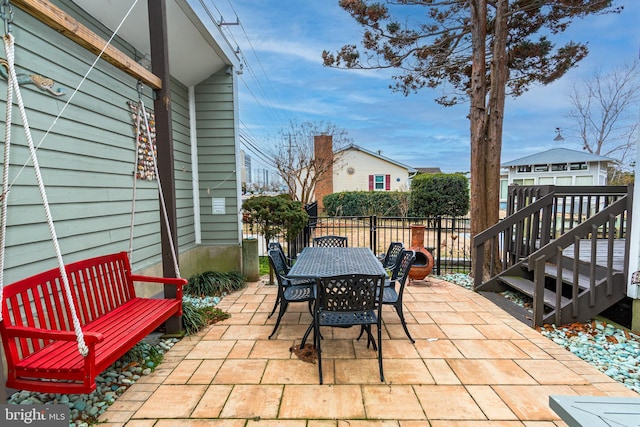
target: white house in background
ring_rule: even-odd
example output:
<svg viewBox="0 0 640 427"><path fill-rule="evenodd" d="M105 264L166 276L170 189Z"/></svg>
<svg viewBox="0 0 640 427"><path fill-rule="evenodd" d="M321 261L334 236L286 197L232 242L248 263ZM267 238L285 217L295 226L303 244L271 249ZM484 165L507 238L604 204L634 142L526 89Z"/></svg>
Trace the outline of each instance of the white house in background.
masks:
<svg viewBox="0 0 640 427"><path fill-rule="evenodd" d="M333 192L356 191L408 191L410 187L410 179L417 173L416 169L386 157L353 144L334 152L337 160L333 170Z"/></svg>
<svg viewBox="0 0 640 427"><path fill-rule="evenodd" d="M592 185L596 186L607 185L607 170L609 165L616 160L582 151L573 150L562 148L556 148L513 160L502 164L501 183L501 201L506 201L508 186L513 184L522 185L529 185L586 186Z"/></svg>
<svg viewBox="0 0 640 427"><path fill-rule="evenodd" d="M316 159L331 159L331 165L321 179L316 182L314 195L320 209L324 209L322 201L324 196L335 193L349 191L409 191L411 178L418 172L413 168L353 144L334 151L332 137L331 135L316 135L314 139L314 150Z"/></svg>

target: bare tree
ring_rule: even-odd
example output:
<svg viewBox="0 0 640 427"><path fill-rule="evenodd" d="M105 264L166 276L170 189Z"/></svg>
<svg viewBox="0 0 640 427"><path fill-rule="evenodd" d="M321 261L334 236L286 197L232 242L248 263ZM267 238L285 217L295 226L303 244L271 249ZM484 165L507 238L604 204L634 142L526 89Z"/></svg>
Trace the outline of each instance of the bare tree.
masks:
<svg viewBox="0 0 640 427"><path fill-rule="evenodd" d="M292 198L306 204L313 201L316 185L338 160L340 156L321 156L316 159L314 145L314 137L320 135L332 135L334 151L342 148L352 142L346 131L331 123L322 121L318 122L307 121L302 123L291 121L288 127L280 130L280 141L274 145L271 153L274 159L277 171L284 181Z"/></svg>
<svg viewBox="0 0 640 427"><path fill-rule="evenodd" d="M637 60L604 74L599 68L590 76L576 83L572 87L568 96L572 108L568 116L572 120L573 126L567 130L572 134L581 141L583 149L587 152L613 158L619 162L613 177L618 173L630 170L633 161L638 127L637 115L640 104L640 65Z"/></svg>

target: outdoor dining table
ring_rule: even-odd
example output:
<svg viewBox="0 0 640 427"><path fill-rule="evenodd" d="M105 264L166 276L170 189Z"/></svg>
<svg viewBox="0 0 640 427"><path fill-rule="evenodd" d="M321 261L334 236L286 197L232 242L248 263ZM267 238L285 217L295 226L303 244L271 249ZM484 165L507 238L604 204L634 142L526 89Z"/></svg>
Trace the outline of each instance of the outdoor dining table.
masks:
<svg viewBox="0 0 640 427"><path fill-rule="evenodd" d="M298 256L295 263L286 276L290 278L303 279L315 279L319 277L354 274L375 275L379 275L388 276L381 263L369 248L349 247L305 247ZM301 342L301 348L305 345L306 340L314 325L312 321L305 333Z"/></svg>
<svg viewBox="0 0 640 427"><path fill-rule="evenodd" d="M289 278L312 279L330 276L351 274L386 275L386 272L381 263L369 248L353 247L305 247L298 256L295 263L287 275Z"/></svg>

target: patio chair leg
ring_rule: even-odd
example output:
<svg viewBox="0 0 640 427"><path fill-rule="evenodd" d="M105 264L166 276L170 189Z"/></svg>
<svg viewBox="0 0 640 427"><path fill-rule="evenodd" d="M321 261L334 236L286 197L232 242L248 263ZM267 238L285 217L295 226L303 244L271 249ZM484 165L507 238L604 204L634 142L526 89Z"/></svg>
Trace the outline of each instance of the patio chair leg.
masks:
<svg viewBox="0 0 640 427"><path fill-rule="evenodd" d="M288 304L286 300L282 299L280 303L280 309L276 323L272 332L268 339L270 339L275 335L280 323L281 319L286 311Z"/></svg>
<svg viewBox="0 0 640 427"><path fill-rule="evenodd" d="M271 312L268 317L269 319L275 313L276 309L281 302L281 299L279 295L278 296Z"/></svg>
<svg viewBox="0 0 640 427"><path fill-rule="evenodd" d="M382 355L382 334L380 324L378 324L378 356L380 375L381 382L384 382L383 364Z"/></svg>
<svg viewBox="0 0 640 427"><path fill-rule="evenodd" d="M397 313L401 321L401 323L406 334L412 343L415 343L415 341L411 336L408 330L403 313L403 312L402 308L395 307Z"/></svg>
<svg viewBox="0 0 640 427"><path fill-rule="evenodd" d="M322 363L321 348L320 339L321 341L319 327L320 326L316 326L314 321L314 341L315 347L317 350L318 365L319 373L319 384L323 385Z"/></svg>

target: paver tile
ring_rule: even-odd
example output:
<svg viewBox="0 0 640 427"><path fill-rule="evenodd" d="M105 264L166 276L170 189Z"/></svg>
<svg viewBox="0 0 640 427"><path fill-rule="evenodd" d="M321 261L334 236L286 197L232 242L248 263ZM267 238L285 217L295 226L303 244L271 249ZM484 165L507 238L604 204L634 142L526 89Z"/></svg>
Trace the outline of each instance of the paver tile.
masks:
<svg viewBox="0 0 640 427"><path fill-rule="evenodd" d="M389 419L393 420L410 419L414 420L427 419L421 405L412 387L407 385L367 385L363 387L363 394L366 416L369 419Z"/></svg>
<svg viewBox="0 0 640 427"><path fill-rule="evenodd" d="M285 385L280 407L279 418L343 419L365 419L365 413L362 394L360 385Z"/></svg>
<svg viewBox="0 0 640 427"><path fill-rule="evenodd" d="M466 419L483 420L487 418L471 396L463 386L453 385L424 385L426 386L414 387L415 392L429 420L462 420Z"/></svg>
<svg viewBox="0 0 640 427"><path fill-rule="evenodd" d="M466 358L481 359L528 359L529 356L508 340L494 339L473 339L467 340L461 339L459 340L452 340L454 344Z"/></svg>
<svg viewBox="0 0 640 427"><path fill-rule="evenodd" d="M235 385L223 407L220 417L225 418L243 418L247 419L276 418L278 413L280 397L281 397L283 386L277 385Z"/></svg>
<svg viewBox="0 0 640 427"><path fill-rule="evenodd" d="M474 385L518 384L536 384L535 380L530 376L512 360L504 359L452 359L447 362L463 384Z"/></svg>
<svg viewBox="0 0 640 427"><path fill-rule="evenodd" d="M200 385L161 385L154 393L134 414L133 418L186 418L190 416L193 410L199 402L206 389L206 386Z"/></svg>
<svg viewBox="0 0 640 427"><path fill-rule="evenodd" d="M213 379L212 383L217 384L256 384L260 383L263 374L268 360L262 359L226 359Z"/></svg>

